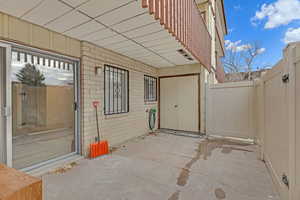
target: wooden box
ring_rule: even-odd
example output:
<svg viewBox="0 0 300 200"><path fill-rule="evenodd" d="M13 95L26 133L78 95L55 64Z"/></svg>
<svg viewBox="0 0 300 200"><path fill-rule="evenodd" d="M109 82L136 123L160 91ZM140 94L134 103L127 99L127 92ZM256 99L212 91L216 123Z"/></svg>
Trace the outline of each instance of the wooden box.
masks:
<svg viewBox="0 0 300 200"><path fill-rule="evenodd" d="M15 169L9 168L1 164L0 165L0 200L42 200L42 180L28 175Z"/></svg>

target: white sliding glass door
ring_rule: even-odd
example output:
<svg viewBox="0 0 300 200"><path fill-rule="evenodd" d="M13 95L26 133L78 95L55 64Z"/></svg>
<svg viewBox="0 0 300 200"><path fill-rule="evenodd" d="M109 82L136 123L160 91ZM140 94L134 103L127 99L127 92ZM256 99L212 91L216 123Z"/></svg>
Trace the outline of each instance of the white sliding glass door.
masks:
<svg viewBox="0 0 300 200"><path fill-rule="evenodd" d="M29 168L63 156L74 154L77 152L77 105L77 70L78 62L68 58L58 55L50 54L33 49L18 47L13 47L11 51L10 81L11 93L12 129L12 167L19 169Z"/></svg>

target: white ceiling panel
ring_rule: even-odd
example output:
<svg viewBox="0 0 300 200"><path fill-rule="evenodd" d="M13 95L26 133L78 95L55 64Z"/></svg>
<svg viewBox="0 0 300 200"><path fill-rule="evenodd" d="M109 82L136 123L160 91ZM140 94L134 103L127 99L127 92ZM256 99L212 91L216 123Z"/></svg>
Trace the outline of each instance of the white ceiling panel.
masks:
<svg viewBox="0 0 300 200"><path fill-rule="evenodd" d="M65 32L65 34L69 35L69 36L77 38L81 38L86 35L99 31L104 29L106 28L102 25L93 20L92 20L88 22L80 25L80 26L75 27Z"/></svg>
<svg viewBox="0 0 300 200"><path fill-rule="evenodd" d="M149 33L143 35L138 37L134 37L133 39L138 42L143 43L149 41L150 41L156 40L168 37L172 37L171 36L166 30L162 29L161 31L157 31Z"/></svg>
<svg viewBox="0 0 300 200"><path fill-rule="evenodd" d="M160 59L156 60L144 58L139 58L135 60L138 60L149 65L161 68L162 67L169 67L174 66L174 64L164 59Z"/></svg>
<svg viewBox="0 0 300 200"><path fill-rule="evenodd" d="M149 53L145 54L138 55L134 54L127 54L130 56L135 59L142 59L147 58L153 55L153 53Z"/></svg>
<svg viewBox="0 0 300 200"><path fill-rule="evenodd" d="M164 59L161 58L156 60L144 58L139 60L143 61L141 62L146 62L151 64L153 66L160 67L169 66L173 66L173 64Z"/></svg>
<svg viewBox="0 0 300 200"><path fill-rule="evenodd" d="M156 62L161 60L165 60L163 58L155 54L142 58L144 60L152 62Z"/></svg>
<svg viewBox="0 0 300 200"><path fill-rule="evenodd" d="M174 55L182 57L184 56L180 56L182 55L178 52L176 51L173 51L169 52L160 54L165 57L174 56Z"/></svg>
<svg viewBox="0 0 300 200"><path fill-rule="evenodd" d="M81 24L90 20L91 19L75 10L71 12L70 12L63 16L53 21L46 25L46 27L53 30L61 33L66 31L73 27L77 26Z"/></svg>
<svg viewBox="0 0 300 200"><path fill-rule="evenodd" d="M156 60L158 59L156 54L152 53L148 53L150 54L138 55L137 55L134 57L141 59L145 59L143 58L148 59L152 60L151 59L153 60L153 56L155 56Z"/></svg>
<svg viewBox="0 0 300 200"><path fill-rule="evenodd" d="M122 23L118 24L114 26L111 27L121 33L123 32L132 30L137 28L141 28L141 27L151 23L153 23L155 22L153 18L154 17L148 14L150 13L145 13L145 14L137 16L138 17L133 18Z"/></svg>
<svg viewBox="0 0 300 200"><path fill-rule="evenodd" d="M144 45L146 47L150 49L155 51L158 50L163 50L168 49L176 51L177 50L183 48L179 45L175 43L177 42L171 41L172 42L168 41L170 42L161 42L160 44Z"/></svg>
<svg viewBox="0 0 300 200"><path fill-rule="evenodd" d="M137 51L142 49L146 49L144 47L138 44L134 43L130 43L129 45L120 47L120 48L114 50L122 51L126 51L124 50L129 51Z"/></svg>
<svg viewBox="0 0 300 200"><path fill-rule="evenodd" d="M155 52L161 55L174 52L178 50L177 48L175 49L166 49L156 50Z"/></svg>
<svg viewBox="0 0 300 200"><path fill-rule="evenodd" d="M182 56L180 55L172 55L168 56L163 56L169 60L171 60L177 63L187 63L190 61L186 59Z"/></svg>
<svg viewBox="0 0 300 200"><path fill-rule="evenodd" d="M177 41L170 37L165 37L167 38L164 38L156 40L146 42L142 43L144 45L142 46L148 47L152 47L159 46L163 44L173 44L175 43L176 45Z"/></svg>
<svg viewBox="0 0 300 200"><path fill-rule="evenodd" d="M141 61L142 60L146 61L145 58L148 58L146 57L150 55L139 56L135 56L124 54L122 54L129 57L133 59ZM150 62L150 60L147 61Z"/></svg>
<svg viewBox="0 0 300 200"><path fill-rule="evenodd" d="M175 52L177 50L182 48L183 47L179 44L173 43L169 43L171 44L162 44L158 46L150 47L149 49L153 50L154 51L169 50L173 50Z"/></svg>
<svg viewBox="0 0 300 200"><path fill-rule="evenodd" d="M184 63L184 62L172 59L171 60L170 58L171 62L176 63L176 65L183 65L187 63Z"/></svg>
<svg viewBox="0 0 300 200"><path fill-rule="evenodd" d="M130 51L126 51L126 50L121 53L124 53L126 55L131 55L135 57L140 57L148 55L153 55L150 53L151 52L145 49L142 50L134 52Z"/></svg>
<svg viewBox="0 0 300 200"><path fill-rule="evenodd" d="M125 41L127 41L127 39L121 35L115 35L115 36L103 39L96 41L95 40L95 44L105 47L110 47L110 45L112 45Z"/></svg>
<svg viewBox="0 0 300 200"><path fill-rule="evenodd" d="M129 31L124 33L124 35L128 36L129 37L133 38L145 35L146 34L150 34L154 32L157 32L164 29L163 28L159 23L153 23L148 25L147 25L134 30Z"/></svg>
<svg viewBox="0 0 300 200"><path fill-rule="evenodd" d="M17 17L21 17L23 15L31 9L40 3L42 0L4 0L0 0L0 11L6 13L8 13L12 15Z"/></svg>
<svg viewBox="0 0 300 200"><path fill-rule="evenodd" d="M112 45L111 44L109 48L115 50L115 49L119 49L123 47L126 47L132 45L137 45L133 42L128 40L126 41L120 42Z"/></svg>
<svg viewBox="0 0 300 200"><path fill-rule="evenodd" d="M88 0L59 0L62 1L72 6L72 7L76 7L84 3L90 1Z"/></svg>
<svg viewBox="0 0 300 200"><path fill-rule="evenodd" d="M92 33L84 36L81 38L84 40L90 41L92 42L100 40L105 38L112 37L116 35L117 35L117 33L112 31L109 29L104 29L106 30L102 30L95 32Z"/></svg>
<svg viewBox="0 0 300 200"><path fill-rule="evenodd" d="M71 8L60 2L56 0L46 0L44 1L32 10L22 17L22 19L24 19L39 25L44 25L52 20L53 20L58 17L71 10Z"/></svg>
<svg viewBox="0 0 300 200"><path fill-rule="evenodd" d="M94 18L108 12L113 10L121 6L126 4L133 0L90 0L90 1L84 4L78 8L80 10L85 13Z"/></svg>
<svg viewBox="0 0 300 200"><path fill-rule="evenodd" d="M168 67L173 66L175 65L165 60L161 60L158 62L156 62L154 66L161 67Z"/></svg>
<svg viewBox="0 0 300 200"><path fill-rule="evenodd" d="M125 53L133 55L137 55L148 54L146 55L150 54L154 54L152 52L142 47L141 47L138 49L131 50L130 48L124 48L120 49L122 50L118 49L118 52Z"/></svg>
<svg viewBox="0 0 300 200"><path fill-rule="evenodd" d="M108 13L96 19L102 22L103 24L111 26L112 25L128 20L133 17L141 14L147 12L147 11L140 6L140 2L134 1L127 4L127 5Z"/></svg>

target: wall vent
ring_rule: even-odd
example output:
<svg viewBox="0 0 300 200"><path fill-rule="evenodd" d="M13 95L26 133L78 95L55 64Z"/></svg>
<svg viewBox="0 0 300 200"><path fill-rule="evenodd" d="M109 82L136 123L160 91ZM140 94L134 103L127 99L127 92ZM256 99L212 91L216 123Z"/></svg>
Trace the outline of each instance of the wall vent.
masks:
<svg viewBox="0 0 300 200"><path fill-rule="evenodd" d="M195 60L183 49L179 49L179 50L176 51L188 60L191 61Z"/></svg>

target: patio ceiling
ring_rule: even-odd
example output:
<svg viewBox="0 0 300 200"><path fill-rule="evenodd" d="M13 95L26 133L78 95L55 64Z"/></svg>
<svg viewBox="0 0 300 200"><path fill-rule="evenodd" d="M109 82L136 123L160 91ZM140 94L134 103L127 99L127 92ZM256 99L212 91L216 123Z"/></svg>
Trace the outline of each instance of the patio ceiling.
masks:
<svg viewBox="0 0 300 200"><path fill-rule="evenodd" d="M148 9L143 9L141 0L28 0L24 1L16 0L0 0L0 11L20 18L30 22L77 39L87 41L156 67L168 67L178 65L199 63L189 52L190 61L185 56L176 51L182 49L188 52L180 42L179 42L156 20L149 13Z"/></svg>

